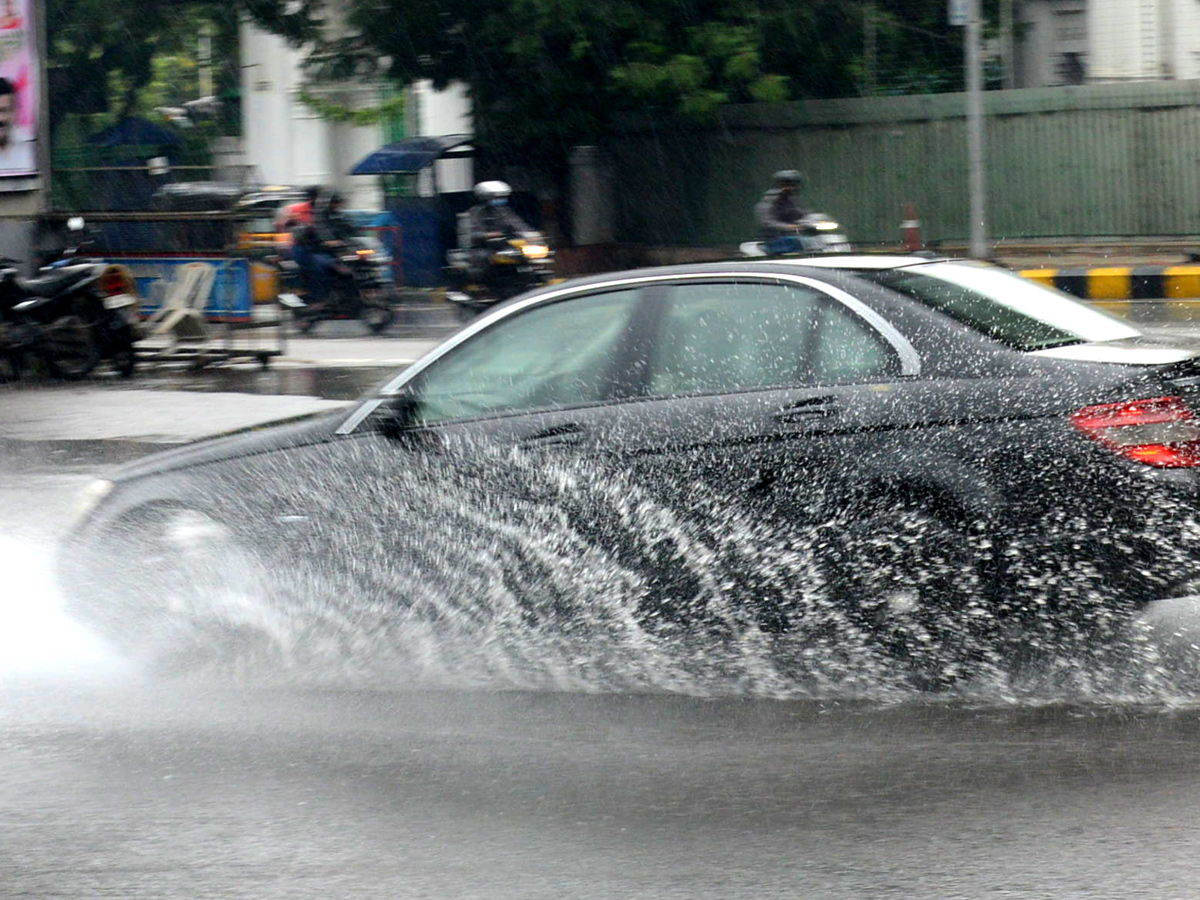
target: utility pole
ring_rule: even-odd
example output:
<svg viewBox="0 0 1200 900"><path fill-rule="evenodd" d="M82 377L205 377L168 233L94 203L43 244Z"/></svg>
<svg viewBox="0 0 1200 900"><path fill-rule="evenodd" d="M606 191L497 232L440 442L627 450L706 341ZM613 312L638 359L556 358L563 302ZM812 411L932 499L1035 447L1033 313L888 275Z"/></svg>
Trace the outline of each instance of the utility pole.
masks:
<svg viewBox="0 0 1200 900"><path fill-rule="evenodd" d="M873 0L868 0L863 5L864 27L864 53L865 87L864 92L866 96L874 96L877 92L877 27L875 6Z"/></svg>
<svg viewBox="0 0 1200 900"><path fill-rule="evenodd" d="M965 31L965 54L967 93L968 184L970 207L970 254L973 258L984 259L990 256L987 236L984 165L985 155L980 41L982 25L981 0L967 0Z"/></svg>
<svg viewBox="0 0 1200 900"><path fill-rule="evenodd" d="M212 63L213 59L213 25L209 22L205 22L201 27L198 49L199 89L200 97L206 98L215 94Z"/></svg>
<svg viewBox="0 0 1200 900"><path fill-rule="evenodd" d="M1000 31L1001 51L1003 59L1003 86L1005 90L1015 89L1015 52L1014 29L1014 0L1000 0Z"/></svg>

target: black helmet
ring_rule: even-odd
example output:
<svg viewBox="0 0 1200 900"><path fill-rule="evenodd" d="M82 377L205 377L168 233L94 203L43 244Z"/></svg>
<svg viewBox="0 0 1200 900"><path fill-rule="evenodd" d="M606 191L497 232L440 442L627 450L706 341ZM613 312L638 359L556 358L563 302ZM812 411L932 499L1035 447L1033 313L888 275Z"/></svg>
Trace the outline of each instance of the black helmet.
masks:
<svg viewBox="0 0 1200 900"><path fill-rule="evenodd" d="M799 171L792 169L777 171L774 176L774 181L777 186L792 186L798 188L802 187L804 182L804 177Z"/></svg>

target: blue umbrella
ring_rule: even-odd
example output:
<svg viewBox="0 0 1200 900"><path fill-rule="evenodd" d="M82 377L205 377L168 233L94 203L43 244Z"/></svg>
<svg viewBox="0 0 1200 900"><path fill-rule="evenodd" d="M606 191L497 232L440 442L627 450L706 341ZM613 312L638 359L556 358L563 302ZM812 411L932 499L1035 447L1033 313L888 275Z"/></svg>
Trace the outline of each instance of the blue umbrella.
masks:
<svg viewBox="0 0 1200 900"><path fill-rule="evenodd" d="M456 134L443 136L410 138L393 143L373 152L358 162L349 173L353 175L405 174L416 173L429 166L439 158L469 156L474 150L470 148L460 149L471 143L474 136L467 134Z"/></svg>
<svg viewBox="0 0 1200 900"><path fill-rule="evenodd" d="M127 117L87 138L87 142L94 145L103 146L143 145L160 146L173 146L182 143L182 139L173 132L148 120L137 117Z"/></svg>

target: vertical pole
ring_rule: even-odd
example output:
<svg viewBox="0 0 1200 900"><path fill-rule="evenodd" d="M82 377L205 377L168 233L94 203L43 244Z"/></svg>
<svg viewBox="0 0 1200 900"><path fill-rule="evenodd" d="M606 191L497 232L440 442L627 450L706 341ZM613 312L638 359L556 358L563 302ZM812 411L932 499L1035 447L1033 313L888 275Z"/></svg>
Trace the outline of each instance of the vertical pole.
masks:
<svg viewBox="0 0 1200 900"><path fill-rule="evenodd" d="M984 134L980 43L981 25L981 0L970 0L968 19L965 29L965 47L967 86L967 107L968 183L970 206L970 254L973 258L984 259L990 255L988 245L985 202L984 156Z"/></svg>
<svg viewBox="0 0 1200 900"><path fill-rule="evenodd" d="M205 22L201 27L198 49L199 87L200 96L206 98L215 94L212 66L212 23Z"/></svg>
<svg viewBox="0 0 1200 900"><path fill-rule="evenodd" d="M868 0L863 5L864 27L864 52L865 88L864 92L866 96L874 96L877 92L877 26L875 14L875 8L873 0Z"/></svg>
<svg viewBox="0 0 1200 900"><path fill-rule="evenodd" d="M1000 0L1000 24L1001 50L1003 58L1003 87L1007 90L1015 89L1015 53L1014 30L1014 0Z"/></svg>

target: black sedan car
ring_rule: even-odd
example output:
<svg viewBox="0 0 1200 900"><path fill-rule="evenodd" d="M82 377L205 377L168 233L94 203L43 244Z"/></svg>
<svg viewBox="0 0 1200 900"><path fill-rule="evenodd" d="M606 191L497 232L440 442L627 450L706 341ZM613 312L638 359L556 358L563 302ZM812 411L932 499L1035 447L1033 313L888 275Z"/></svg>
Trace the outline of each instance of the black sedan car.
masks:
<svg viewBox="0 0 1200 900"><path fill-rule="evenodd" d="M1041 643L1111 636L1149 602L1185 593L1193 576L1200 350L1156 337L989 264L908 257L862 257L820 261L746 261L621 272L539 289L491 311L365 397L353 410L197 444L135 462L91 490L92 503L62 549L62 579L72 611L129 650L152 657L231 629L267 638L289 655L345 651L350 634L409 650L452 632L483 653L520 634L576 643L556 657L563 668L600 666L632 647L726 646L735 657L768 645L800 659L811 646L850 647L945 674L969 659L997 664Z"/></svg>

